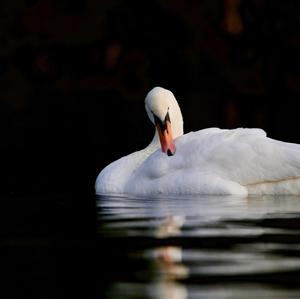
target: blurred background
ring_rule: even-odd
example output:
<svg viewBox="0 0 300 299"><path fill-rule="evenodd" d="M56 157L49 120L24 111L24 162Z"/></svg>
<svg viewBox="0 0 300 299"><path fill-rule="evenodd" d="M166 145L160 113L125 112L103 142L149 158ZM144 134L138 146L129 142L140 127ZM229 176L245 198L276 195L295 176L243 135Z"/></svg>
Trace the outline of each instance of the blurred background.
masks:
<svg viewBox="0 0 300 299"><path fill-rule="evenodd" d="M184 118L185 132L216 126L224 128L247 127L259 127L265 129L270 137L290 142L300 143L299 116L300 72L300 0L156 0L148 1L128 0L1 0L0 6L0 237L1 291L1 298L70 298L81 293L83 298L102 298L107 285L117 276L126 279L134 267L148 269L139 259L134 265L128 257L129 249L152 247L142 239L111 238L103 233L106 224L96 208L96 199L94 195L94 182L101 169L115 159L147 146L153 137L154 129L144 110L144 97L153 86L161 86L171 90L179 101ZM244 240L222 242L223 235L220 242L217 237L211 243L195 239L196 246L214 246L219 249ZM287 281L298 286L299 274L279 276L278 281ZM298 244L294 231L290 239L279 239L298 255L289 242ZM298 229L297 219L286 225ZM145 230L148 235L150 218L146 218ZM192 246L183 238L183 246ZM277 282L276 277L265 281ZM274 240L267 235L268 242ZM204 280L201 274L199 284ZM255 253L250 245L249 250Z"/></svg>
<svg viewBox="0 0 300 299"><path fill-rule="evenodd" d="M300 2L296 0L159 0L155 1L93 0L15 0L0 2L0 145L2 194L30 194L66 192L93 193L95 179L100 170L111 161L146 146L151 141L154 130L144 110L144 97L153 86L162 86L173 91L182 109L186 132L213 126L225 128L244 127L259 127L265 129L270 137L300 144L299 117L300 67Z"/></svg>

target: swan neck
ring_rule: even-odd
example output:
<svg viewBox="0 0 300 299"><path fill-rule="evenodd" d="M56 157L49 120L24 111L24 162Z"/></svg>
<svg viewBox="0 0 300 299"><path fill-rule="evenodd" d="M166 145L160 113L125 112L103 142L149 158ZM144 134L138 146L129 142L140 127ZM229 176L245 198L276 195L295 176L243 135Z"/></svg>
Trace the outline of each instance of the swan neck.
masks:
<svg viewBox="0 0 300 299"><path fill-rule="evenodd" d="M160 142L157 130L155 130L155 133L153 138L151 142L148 146L147 148L151 148L156 149L160 147Z"/></svg>
<svg viewBox="0 0 300 299"><path fill-rule="evenodd" d="M175 101L174 103L173 103L171 119L172 133L174 139L177 139L175 138L179 137L184 134L183 125L183 119L182 115L181 110L176 100Z"/></svg>

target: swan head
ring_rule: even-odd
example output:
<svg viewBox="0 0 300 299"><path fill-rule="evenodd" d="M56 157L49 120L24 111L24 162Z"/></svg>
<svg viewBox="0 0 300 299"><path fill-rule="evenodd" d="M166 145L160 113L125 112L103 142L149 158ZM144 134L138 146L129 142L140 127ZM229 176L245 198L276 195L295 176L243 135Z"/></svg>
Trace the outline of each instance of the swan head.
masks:
<svg viewBox="0 0 300 299"><path fill-rule="evenodd" d="M155 87L148 93L145 99L145 107L148 115L151 121L155 126L160 141L162 152L166 153L169 157L170 156L174 155L176 150L175 148L174 139L182 135L183 135L183 124L182 115L178 104L172 92L166 89L159 87Z"/></svg>

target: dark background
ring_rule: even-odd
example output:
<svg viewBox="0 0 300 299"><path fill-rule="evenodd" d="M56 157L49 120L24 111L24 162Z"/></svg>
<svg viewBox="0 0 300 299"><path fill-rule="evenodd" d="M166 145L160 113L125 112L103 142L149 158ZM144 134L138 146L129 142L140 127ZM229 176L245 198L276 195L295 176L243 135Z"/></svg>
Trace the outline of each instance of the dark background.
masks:
<svg viewBox="0 0 300 299"><path fill-rule="evenodd" d="M144 111L144 97L151 88L158 85L172 90L180 103L184 117L186 132L212 126L219 126L223 128L244 127L260 127L266 130L270 137L292 142L300 142L299 121L300 63L299 47L300 3L296 0L277 1L259 0L146 1L50 0L15 0L0 2L0 110L1 192L9 194L55 193L72 191L93 193L94 183L97 174L105 165L119 157L146 146L152 138L153 129Z"/></svg>
<svg viewBox="0 0 300 299"><path fill-rule="evenodd" d="M269 136L286 141L300 143L299 118L300 68L300 0L161 0L157 1L91 0L5 0L0 3L0 179L1 183L0 228L0 264L3 277L0 296L4 298L69 298L71 293L83 294L82 298L101 298L101 291L109 281L109 271L116 271L111 268L112 248L97 235L97 228L101 223L95 209L94 182L99 171L111 161L148 145L155 131L144 110L144 97L153 86L162 86L173 91L182 108L186 132L212 126L225 128L244 127L260 127L266 130ZM123 265L115 263L119 272Z"/></svg>

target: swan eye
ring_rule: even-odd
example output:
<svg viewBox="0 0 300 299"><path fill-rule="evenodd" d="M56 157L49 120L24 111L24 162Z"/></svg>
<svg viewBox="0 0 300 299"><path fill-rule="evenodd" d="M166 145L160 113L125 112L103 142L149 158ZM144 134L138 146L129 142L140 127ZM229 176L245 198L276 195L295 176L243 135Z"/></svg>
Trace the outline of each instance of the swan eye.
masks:
<svg viewBox="0 0 300 299"><path fill-rule="evenodd" d="M152 112L153 114L155 125L158 125L162 131L164 130L165 126L165 124L161 121L162 120L158 117Z"/></svg>
<svg viewBox="0 0 300 299"><path fill-rule="evenodd" d="M169 117L169 113L168 111L165 117L165 124L167 120L168 121L171 123L170 116Z"/></svg>
<svg viewBox="0 0 300 299"><path fill-rule="evenodd" d="M168 111L165 117L164 121L160 121L162 120L158 117L151 111L153 115L154 119L155 125L158 125L160 127L161 131L163 131L167 129L167 121L171 123L170 116L169 117L169 113Z"/></svg>

